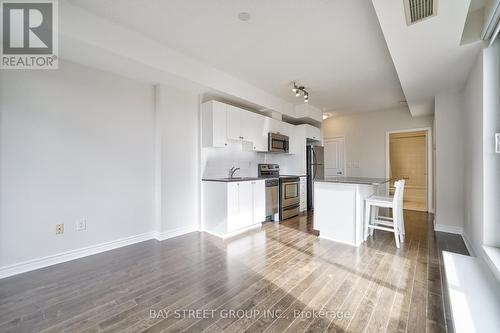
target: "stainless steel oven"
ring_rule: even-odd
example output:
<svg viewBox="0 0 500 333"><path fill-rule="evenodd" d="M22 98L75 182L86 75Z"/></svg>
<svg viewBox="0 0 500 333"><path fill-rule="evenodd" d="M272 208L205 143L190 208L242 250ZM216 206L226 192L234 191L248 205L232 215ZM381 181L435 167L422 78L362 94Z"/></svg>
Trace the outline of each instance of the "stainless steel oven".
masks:
<svg viewBox="0 0 500 333"><path fill-rule="evenodd" d="M299 214L300 198L300 179L297 177L281 177L280 180L280 219L283 220L295 216Z"/></svg>
<svg viewBox="0 0 500 333"><path fill-rule="evenodd" d="M269 137L268 135L269 141L268 148L269 152L276 153L288 153L289 151L289 138L288 136L277 133L269 133Z"/></svg>

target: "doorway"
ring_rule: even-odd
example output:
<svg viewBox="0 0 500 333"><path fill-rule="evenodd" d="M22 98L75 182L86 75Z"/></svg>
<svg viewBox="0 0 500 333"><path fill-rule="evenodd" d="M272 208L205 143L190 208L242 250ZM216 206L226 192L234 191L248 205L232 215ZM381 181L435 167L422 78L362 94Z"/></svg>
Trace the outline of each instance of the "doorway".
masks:
<svg viewBox="0 0 500 333"><path fill-rule="evenodd" d="M405 179L404 204L404 209L420 211L429 211L429 138L430 132L427 130L411 130L388 133L388 146L389 178L393 180L389 183L389 194L392 196L395 190L394 182L401 179Z"/></svg>
<svg viewBox="0 0 500 333"><path fill-rule="evenodd" d="M326 177L334 177L345 176L345 137L334 137L332 138L328 138L324 140L324 172Z"/></svg>

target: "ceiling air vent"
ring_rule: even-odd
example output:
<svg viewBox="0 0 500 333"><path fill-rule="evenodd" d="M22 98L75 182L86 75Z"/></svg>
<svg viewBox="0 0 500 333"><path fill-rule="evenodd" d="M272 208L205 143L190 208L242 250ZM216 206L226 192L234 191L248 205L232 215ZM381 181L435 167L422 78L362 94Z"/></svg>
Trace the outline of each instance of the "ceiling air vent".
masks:
<svg viewBox="0 0 500 333"><path fill-rule="evenodd" d="M407 25L413 24L422 20L436 15L437 9L437 0L404 0L405 9L406 15L406 19Z"/></svg>

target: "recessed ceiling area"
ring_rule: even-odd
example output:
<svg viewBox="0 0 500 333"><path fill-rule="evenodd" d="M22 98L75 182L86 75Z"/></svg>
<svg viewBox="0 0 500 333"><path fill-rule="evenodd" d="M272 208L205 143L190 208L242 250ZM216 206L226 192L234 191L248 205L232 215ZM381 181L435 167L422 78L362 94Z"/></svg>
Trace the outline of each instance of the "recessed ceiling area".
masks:
<svg viewBox="0 0 500 333"><path fill-rule="evenodd" d="M268 1L234 0L201 1L195 0L147 1L121 0L118 7L115 0L71 0L70 2L93 13L151 38L175 50L236 77L294 104L302 104L304 99L295 97L291 90L293 81L305 86L310 95L310 103L326 112L344 113L349 112L363 112L400 107L399 102L405 99L371 1L361 0L338 1L332 0L316 0L302 1L278 0ZM242 12L251 14L247 21L242 21L238 16Z"/></svg>
<svg viewBox="0 0 500 333"><path fill-rule="evenodd" d="M404 10L404 1L372 0L378 17L408 103L409 109L413 116L433 115L434 111L434 97L442 92L462 90L474 60L482 46L481 42L476 42L465 45L461 44L462 34L471 2L467 0L438 0L437 15L408 26L405 19L401 14ZM473 6L481 6L480 2Z"/></svg>

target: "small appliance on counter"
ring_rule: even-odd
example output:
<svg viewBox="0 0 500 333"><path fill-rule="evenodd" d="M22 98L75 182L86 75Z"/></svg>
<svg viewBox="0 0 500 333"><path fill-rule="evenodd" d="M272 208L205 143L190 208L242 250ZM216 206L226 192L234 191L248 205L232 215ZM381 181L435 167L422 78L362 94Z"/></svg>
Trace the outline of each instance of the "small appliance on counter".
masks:
<svg viewBox="0 0 500 333"><path fill-rule="evenodd" d="M279 220L283 220L295 216L299 214L300 204L300 178L297 176L279 176L279 165L275 164L258 164L258 178L266 178L266 212L267 220L276 220L274 217L276 213L279 213Z"/></svg>

